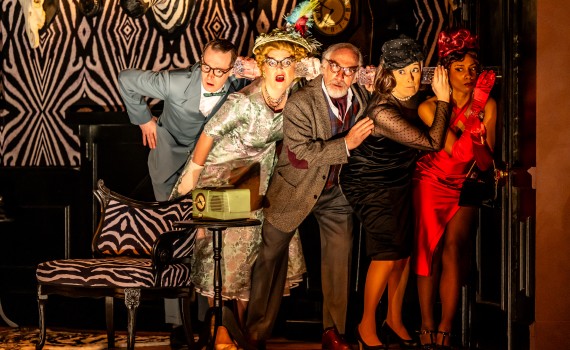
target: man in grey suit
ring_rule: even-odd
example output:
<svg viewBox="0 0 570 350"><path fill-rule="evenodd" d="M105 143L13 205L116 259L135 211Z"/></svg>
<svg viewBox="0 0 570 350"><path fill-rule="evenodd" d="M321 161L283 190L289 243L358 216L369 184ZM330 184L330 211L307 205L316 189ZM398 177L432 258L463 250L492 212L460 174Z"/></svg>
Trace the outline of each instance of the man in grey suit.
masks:
<svg viewBox="0 0 570 350"><path fill-rule="evenodd" d="M313 80L289 98L284 110L284 139L282 149L266 195L265 217L262 235L262 244L254 267L246 328L252 346L263 349L266 340L270 335L279 310L286 276L289 243L296 229L310 213L314 214L320 229L321 251L321 267L323 298L323 349L350 349L344 338L349 288L349 280L352 245L352 210L337 182L341 164L347 163L350 151L358 146L370 133L373 127L373 121L363 115L367 105L368 93L355 84L358 69L362 64L362 56L357 47L347 43L331 45L322 55L322 76Z"/></svg>
<svg viewBox="0 0 570 350"><path fill-rule="evenodd" d="M236 47L227 39L215 39L205 45L201 61L188 68L160 71L160 72L131 69L121 71L119 75L119 88L129 117L132 123L141 127L144 145L151 148L148 159L149 171L156 200L161 201L167 200L177 179L189 155L193 150L205 123L214 115L230 93L237 91L246 85L246 79L236 79L232 74L232 68L237 56ZM164 108L159 118L155 118L146 102L145 97L164 100Z"/></svg>
<svg viewBox="0 0 570 350"><path fill-rule="evenodd" d="M226 39L215 39L205 44L201 61L188 68L173 70L165 70L160 72L130 69L121 71L119 75L119 87L130 121L141 128L144 146L149 146L148 166L156 201L167 201L177 180L203 129L204 124L215 114L230 93L237 91L247 84L247 79L236 79L232 74L232 69L237 56L236 46ZM165 299L165 321L175 326L170 343L178 342L184 337L176 299ZM164 108L159 118L154 117L144 97L163 100Z"/></svg>

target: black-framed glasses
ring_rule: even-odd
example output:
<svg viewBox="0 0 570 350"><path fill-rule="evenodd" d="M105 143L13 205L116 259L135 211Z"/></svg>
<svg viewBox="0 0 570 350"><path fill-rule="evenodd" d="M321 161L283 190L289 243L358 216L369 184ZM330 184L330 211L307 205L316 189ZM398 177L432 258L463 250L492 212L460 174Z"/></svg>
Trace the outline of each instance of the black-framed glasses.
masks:
<svg viewBox="0 0 570 350"><path fill-rule="evenodd" d="M230 67L226 69L217 68L213 68L202 61L200 63L200 68L202 72L207 74L211 72L213 72L214 76L217 77L221 77L225 74L229 72L233 67Z"/></svg>
<svg viewBox="0 0 570 350"><path fill-rule="evenodd" d="M329 63L329 68L331 72L336 73L337 73L342 69L345 76L351 76L358 70L358 66L348 67L343 67L341 66L336 62L335 61L328 59L325 60Z"/></svg>
<svg viewBox="0 0 570 350"><path fill-rule="evenodd" d="M282 68L288 68L295 61L294 57L290 56L285 58L281 60L277 60L273 58L269 57L265 58L264 62L268 64L271 68L275 68L279 66Z"/></svg>

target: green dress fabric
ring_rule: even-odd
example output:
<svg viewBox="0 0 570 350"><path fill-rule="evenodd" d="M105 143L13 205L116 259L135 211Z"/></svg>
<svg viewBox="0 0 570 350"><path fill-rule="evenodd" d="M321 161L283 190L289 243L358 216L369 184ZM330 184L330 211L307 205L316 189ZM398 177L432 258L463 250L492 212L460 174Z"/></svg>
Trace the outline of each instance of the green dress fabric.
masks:
<svg viewBox="0 0 570 350"><path fill-rule="evenodd" d="M197 188L228 186L232 170L256 163L260 165L259 195L265 195L276 161L276 143L283 139L283 112L275 112L266 106L261 90L261 77L243 89L230 95L225 103L206 125L203 131L215 140L198 181ZM222 239L222 259L221 263L222 281L222 296L227 299L249 300L251 273L261 242L261 225L249 227L229 228L224 231ZM211 231L199 230L192 260L192 280L198 292L207 296L213 296L213 275L214 267ZM298 285L306 268L299 236L297 232L289 245L289 255L288 278L283 295L288 295L289 289ZM175 197L179 195L176 191L179 183L189 168L188 161L175 187L171 197ZM250 217L263 221L263 210L253 210Z"/></svg>

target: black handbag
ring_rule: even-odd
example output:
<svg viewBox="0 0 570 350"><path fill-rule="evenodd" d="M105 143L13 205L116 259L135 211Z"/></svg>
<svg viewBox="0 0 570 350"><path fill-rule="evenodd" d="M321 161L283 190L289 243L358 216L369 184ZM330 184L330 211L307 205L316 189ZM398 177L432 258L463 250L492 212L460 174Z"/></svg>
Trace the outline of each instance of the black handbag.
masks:
<svg viewBox="0 0 570 350"><path fill-rule="evenodd" d="M481 171L474 162L466 176L466 178L461 189L459 199L459 206L472 207L481 207L483 206L494 207L498 194L498 179L495 174L496 170L494 162L492 167L485 171Z"/></svg>

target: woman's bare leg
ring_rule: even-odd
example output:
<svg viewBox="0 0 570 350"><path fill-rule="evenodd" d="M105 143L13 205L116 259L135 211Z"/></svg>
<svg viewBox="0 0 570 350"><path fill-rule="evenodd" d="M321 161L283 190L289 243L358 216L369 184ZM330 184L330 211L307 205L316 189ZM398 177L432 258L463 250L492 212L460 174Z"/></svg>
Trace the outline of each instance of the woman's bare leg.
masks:
<svg viewBox="0 0 570 350"><path fill-rule="evenodd" d="M402 309L405 292L409 275L409 258L394 261L394 267L388 279L388 307L386 321L392 330L401 338L405 340L410 340L411 338L403 323L402 316Z"/></svg>
<svg viewBox="0 0 570 350"><path fill-rule="evenodd" d="M364 292L364 309L362 318L358 328L360 334L364 342L368 345L372 346L382 344L376 333L376 310L387 284L395 263L394 261L380 261L376 260L371 262L367 273Z"/></svg>
<svg viewBox="0 0 570 350"><path fill-rule="evenodd" d="M420 307L422 324L420 330L420 341L422 345L429 344L435 340L435 334L426 333L421 331L436 331L437 329L434 317L434 306L436 299L436 290L435 286L439 283L441 263L441 248L443 244L441 241L433 254L432 261L431 276L417 276L418 295Z"/></svg>
<svg viewBox="0 0 570 350"><path fill-rule="evenodd" d="M469 263L464 261L469 258L470 235L473 230L472 226L478 213L478 208L461 207L447 225L443 243L442 258L442 269L439 290L442 307L442 315L440 323L438 327L438 332L451 332L453 320L458 307L461 284L464 279L465 267ZM442 344L443 334L438 333L438 344ZM449 337L445 337L445 345L449 345Z"/></svg>

